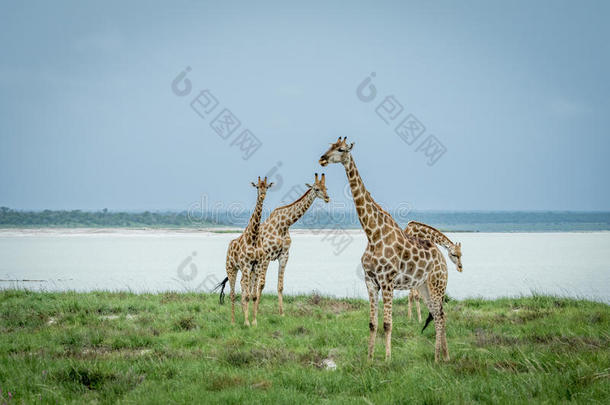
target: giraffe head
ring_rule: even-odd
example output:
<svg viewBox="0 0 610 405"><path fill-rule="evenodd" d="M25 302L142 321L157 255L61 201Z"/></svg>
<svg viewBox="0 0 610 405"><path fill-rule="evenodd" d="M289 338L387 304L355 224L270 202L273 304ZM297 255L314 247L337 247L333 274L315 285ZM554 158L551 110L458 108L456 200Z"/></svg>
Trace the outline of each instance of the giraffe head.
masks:
<svg viewBox="0 0 610 405"><path fill-rule="evenodd" d="M463 269L461 259L462 255L461 250L461 243L457 243L457 244L452 245L449 250L449 257L452 262L457 266L457 270L461 273Z"/></svg>
<svg viewBox="0 0 610 405"><path fill-rule="evenodd" d="M347 137L339 137L337 141L330 146L326 153L320 157L319 162L320 165L325 166L330 163L341 163L346 164L349 160L350 152L354 145L354 143L349 144L345 141Z"/></svg>
<svg viewBox="0 0 610 405"><path fill-rule="evenodd" d="M274 183L272 182L268 183L267 181L267 177L265 177L262 181L259 175L257 183L253 182L251 182L252 186L256 188L257 188L259 196L264 198L268 189L272 187Z"/></svg>
<svg viewBox="0 0 610 405"><path fill-rule="evenodd" d="M315 173L315 180L313 185L306 183L305 185L309 188L314 192L316 197L324 200L327 204L330 200L327 194L327 189L325 185L325 174L322 174L320 178L318 178L318 173Z"/></svg>

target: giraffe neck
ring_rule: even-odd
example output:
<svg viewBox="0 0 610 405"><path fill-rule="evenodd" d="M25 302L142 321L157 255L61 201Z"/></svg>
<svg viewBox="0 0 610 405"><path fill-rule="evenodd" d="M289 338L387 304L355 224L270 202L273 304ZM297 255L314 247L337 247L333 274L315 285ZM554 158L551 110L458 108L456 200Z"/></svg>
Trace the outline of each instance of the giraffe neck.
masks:
<svg viewBox="0 0 610 405"><path fill-rule="evenodd" d="M416 221L411 221L408 225L408 227L412 227L416 231L420 232L425 235L427 239L444 247L449 250L454 244L445 234L438 230L425 224L420 223Z"/></svg>
<svg viewBox="0 0 610 405"><path fill-rule="evenodd" d="M277 209L278 215L282 213L285 215L284 220L279 223L279 227L282 232L286 230L299 219L302 217L312 204L316 197L315 193L309 188L300 198L291 204Z"/></svg>
<svg viewBox="0 0 610 405"><path fill-rule="evenodd" d="M257 202L253 213L246 228L243 233L245 239L248 244L254 244L257 236L261 219L262 209L264 197L260 192L257 198Z"/></svg>
<svg viewBox="0 0 610 405"><path fill-rule="evenodd" d="M389 216L374 200L366 189L357 169L353 158L350 153L347 161L343 163L346 171L359 220L370 242L374 241L380 238L379 232L374 232L376 227L384 222L384 215ZM367 206L369 209L367 212ZM390 217L392 221L394 220Z"/></svg>

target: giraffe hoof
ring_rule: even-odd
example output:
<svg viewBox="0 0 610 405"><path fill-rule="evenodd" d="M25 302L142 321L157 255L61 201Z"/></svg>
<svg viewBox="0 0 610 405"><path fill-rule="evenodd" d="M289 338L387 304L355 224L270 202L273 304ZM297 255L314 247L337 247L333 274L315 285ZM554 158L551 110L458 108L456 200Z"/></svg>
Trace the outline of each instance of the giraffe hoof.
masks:
<svg viewBox="0 0 610 405"><path fill-rule="evenodd" d="M249 321L245 321L244 324L244 326L250 327L250 322Z"/></svg>
<svg viewBox="0 0 610 405"><path fill-rule="evenodd" d="M257 320L253 320L252 322L252 326L255 326L253 327L257 326Z"/></svg>

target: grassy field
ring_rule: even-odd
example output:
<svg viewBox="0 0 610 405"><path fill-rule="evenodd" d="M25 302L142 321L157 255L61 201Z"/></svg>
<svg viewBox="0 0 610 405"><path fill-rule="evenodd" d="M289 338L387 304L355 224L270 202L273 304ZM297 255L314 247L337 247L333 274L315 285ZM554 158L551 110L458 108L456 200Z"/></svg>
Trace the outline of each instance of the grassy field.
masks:
<svg viewBox="0 0 610 405"><path fill-rule="evenodd" d="M605 304L543 296L511 299L451 301L446 304L451 362L434 364L434 328L420 334L421 324L406 319L406 301L397 299L394 308L393 358L388 364L383 359L383 338L378 338L375 361L367 363L368 305L364 300L337 300L317 296L285 297L286 317L277 316L277 298L264 295L258 328L243 328L240 308L237 326L229 323L229 303L219 307L217 295L198 294L62 293L40 293L10 290L0 293L0 403L189 403L342 403L349 404L414 403L468 403L476 401L491 403L561 402L608 403L610 399L610 308ZM338 365L334 370L324 367L324 359L331 359Z"/></svg>

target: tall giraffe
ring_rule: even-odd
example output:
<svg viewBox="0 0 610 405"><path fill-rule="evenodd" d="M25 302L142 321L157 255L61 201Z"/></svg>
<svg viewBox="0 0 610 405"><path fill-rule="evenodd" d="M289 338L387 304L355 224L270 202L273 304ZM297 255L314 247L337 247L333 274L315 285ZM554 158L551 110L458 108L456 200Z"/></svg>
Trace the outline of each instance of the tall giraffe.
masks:
<svg viewBox="0 0 610 405"><path fill-rule="evenodd" d="M461 261L461 243L453 243L445 234L433 227L423 223L415 221L410 221L405 229L406 233L421 239L425 239L442 246L447 250L450 260L455 264L458 271L462 272L463 269ZM412 319L412 305L415 300L417 310L418 320L421 324L421 316L420 303L421 297L417 290L411 290L408 299L408 319Z"/></svg>
<svg viewBox="0 0 610 405"><path fill-rule="evenodd" d="M225 284L229 281L230 286L231 308L231 322L235 323L235 285L237 274L241 269L242 273L241 283L243 292L244 284L249 286L252 266L250 258L253 252L256 239L259 233L263 202L267 191L274 183L267 183L267 176L262 180L258 177L258 183L251 182L252 186L257 188L257 201L252 215L243 233L237 238L232 240L229 244L226 260L226 268L227 276L216 288L222 287L220 298L220 302L223 302ZM248 312L248 304L242 300L242 306L245 314Z"/></svg>
<svg viewBox="0 0 610 405"><path fill-rule="evenodd" d="M392 305L394 289L404 290L416 288L422 295L434 320L436 334L435 361L439 361L441 353L445 361L449 359L445 330L445 316L443 312L442 304L447 282L447 268L441 253L435 245L430 242L406 234L389 214L376 203L364 185L351 154L354 143L348 145L345 138L340 138L321 156L319 163L323 166L333 163L341 163L345 168L359 219L368 240L368 245L361 259L370 303L370 313L368 355L369 359L373 358L378 322L378 294L381 289L383 301L386 361L391 359Z"/></svg>
<svg viewBox="0 0 610 405"><path fill-rule="evenodd" d="M278 278L278 290L279 312L283 316L283 288L284 272L289 256L289 250L291 243L289 227L305 214L316 198L323 199L326 203L330 202L325 184L325 173L319 178L316 172L314 185L306 184L308 189L301 197L291 204L274 209L267 219L261 224L253 257L254 261L254 273L256 280L252 293L254 304L252 325L256 325L258 308L265 283L266 274L270 261L279 260ZM248 326L248 316L246 312L244 321ZM242 300L244 290L242 286Z"/></svg>

